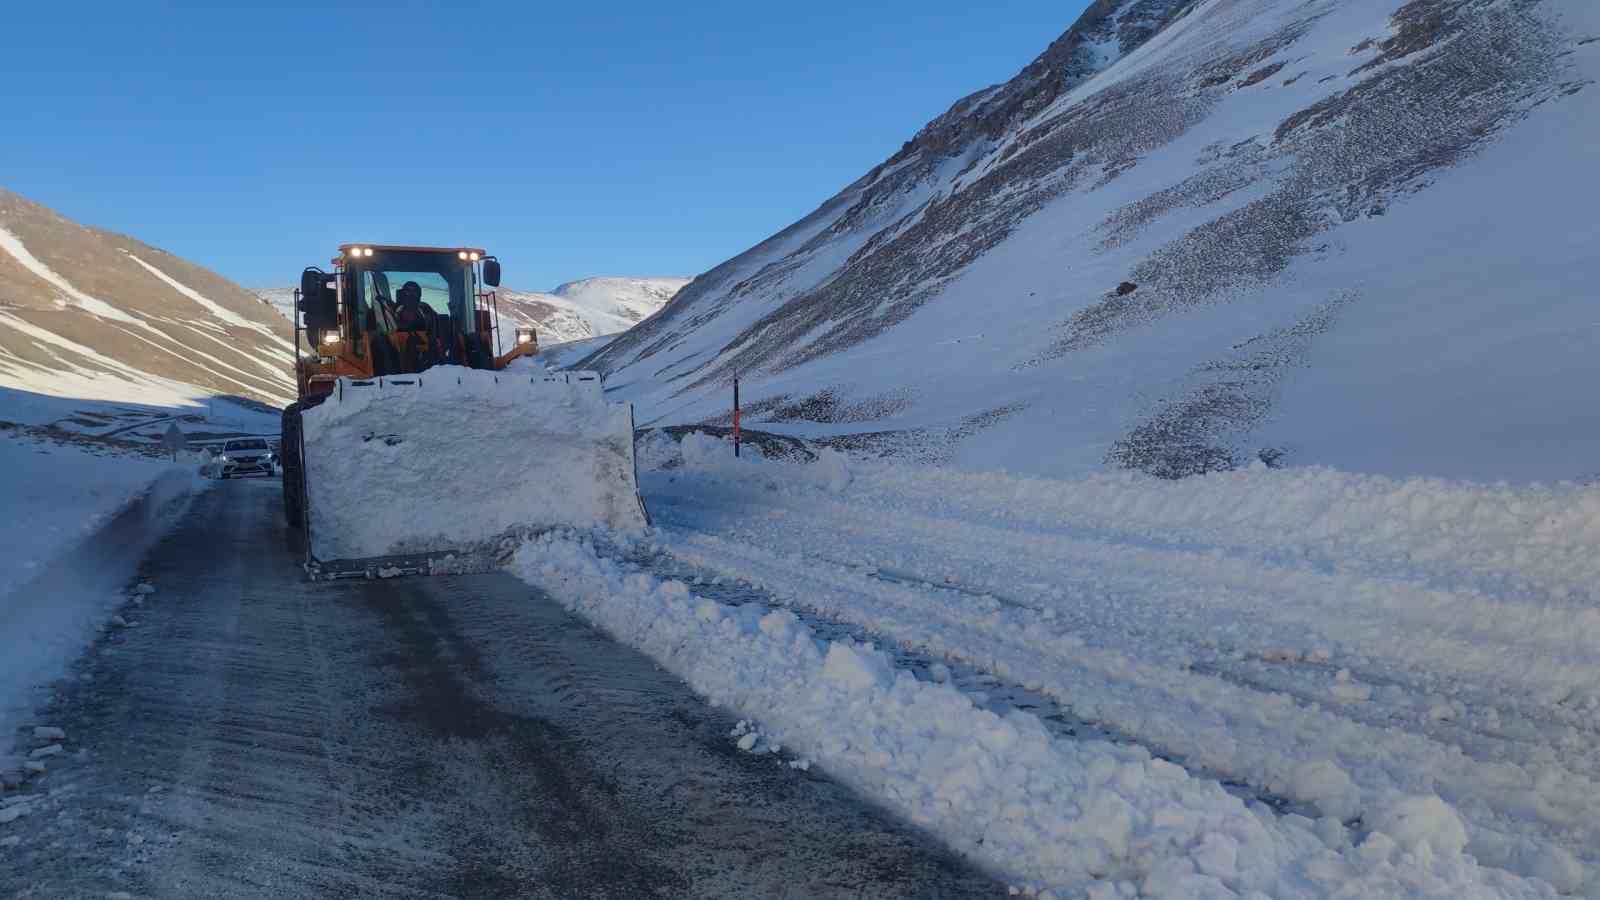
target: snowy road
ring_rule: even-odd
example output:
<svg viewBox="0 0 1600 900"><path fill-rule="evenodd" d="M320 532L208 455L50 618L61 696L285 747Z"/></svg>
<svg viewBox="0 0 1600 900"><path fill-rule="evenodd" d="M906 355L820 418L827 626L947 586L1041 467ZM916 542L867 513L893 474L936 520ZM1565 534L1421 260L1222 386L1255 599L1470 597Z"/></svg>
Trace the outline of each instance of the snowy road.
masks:
<svg viewBox="0 0 1600 900"><path fill-rule="evenodd" d="M1004 890L830 780L734 750L729 722L639 653L613 643L507 574L318 586L302 582L282 529L276 481L225 482L196 499L187 519L147 557L141 574L159 588L125 629L111 631L94 646L38 722L65 729L64 750L25 791L0 795L28 812L0 829L0 896L117 896L148 897L992 896Z"/></svg>

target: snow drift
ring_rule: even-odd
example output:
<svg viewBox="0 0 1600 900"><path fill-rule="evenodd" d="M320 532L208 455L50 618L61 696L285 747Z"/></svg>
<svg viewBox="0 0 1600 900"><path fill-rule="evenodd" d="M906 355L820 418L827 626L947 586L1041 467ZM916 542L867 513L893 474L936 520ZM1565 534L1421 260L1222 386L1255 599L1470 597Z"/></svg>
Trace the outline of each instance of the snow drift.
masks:
<svg viewBox="0 0 1600 900"><path fill-rule="evenodd" d="M324 561L481 549L506 537L550 526L634 530L647 523L634 474L632 406L606 402L599 377L591 373L517 375L440 366L421 374L359 381L343 378L327 401L303 412L303 425L310 543L314 558Z"/></svg>

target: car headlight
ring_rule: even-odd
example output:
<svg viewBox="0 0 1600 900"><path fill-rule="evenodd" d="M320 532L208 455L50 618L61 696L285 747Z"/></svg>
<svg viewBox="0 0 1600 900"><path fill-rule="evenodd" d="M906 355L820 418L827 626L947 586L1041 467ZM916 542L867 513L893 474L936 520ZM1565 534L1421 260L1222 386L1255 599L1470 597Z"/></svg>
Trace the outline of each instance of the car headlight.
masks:
<svg viewBox="0 0 1600 900"><path fill-rule="evenodd" d="M230 458L225 454L218 457L218 460L225 463L230 461Z"/></svg>

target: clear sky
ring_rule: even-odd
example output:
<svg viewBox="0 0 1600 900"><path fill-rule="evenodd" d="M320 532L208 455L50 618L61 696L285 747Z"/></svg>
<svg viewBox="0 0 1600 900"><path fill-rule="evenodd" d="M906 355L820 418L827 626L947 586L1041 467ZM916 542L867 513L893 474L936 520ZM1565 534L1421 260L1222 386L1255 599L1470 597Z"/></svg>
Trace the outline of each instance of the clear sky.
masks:
<svg viewBox="0 0 1600 900"><path fill-rule="evenodd" d="M291 285L304 265L325 263L338 242L361 241L484 245L505 260L507 284L537 290L588 275L696 275L786 226L898 149L920 126L966 93L1010 78L1078 17L1087 0L989 0L982 4L894 0L878 2L507 2L140 2L10 2L0 20L0 81L9 100L0 127L0 185L83 222L131 234L253 286Z"/></svg>

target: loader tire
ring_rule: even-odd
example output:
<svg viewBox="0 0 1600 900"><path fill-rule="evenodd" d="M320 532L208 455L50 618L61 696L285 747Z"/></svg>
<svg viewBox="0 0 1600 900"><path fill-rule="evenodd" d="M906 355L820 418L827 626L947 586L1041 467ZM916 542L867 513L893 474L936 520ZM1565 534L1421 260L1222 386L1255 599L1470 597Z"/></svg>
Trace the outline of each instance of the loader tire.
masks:
<svg viewBox="0 0 1600 900"><path fill-rule="evenodd" d="M301 420L302 404L298 401L283 409L281 430L282 491L285 520L290 529L299 530L303 529L304 513L303 504L304 476L301 455Z"/></svg>

